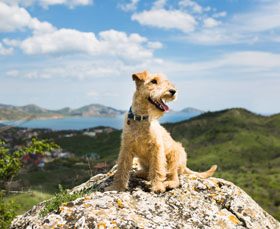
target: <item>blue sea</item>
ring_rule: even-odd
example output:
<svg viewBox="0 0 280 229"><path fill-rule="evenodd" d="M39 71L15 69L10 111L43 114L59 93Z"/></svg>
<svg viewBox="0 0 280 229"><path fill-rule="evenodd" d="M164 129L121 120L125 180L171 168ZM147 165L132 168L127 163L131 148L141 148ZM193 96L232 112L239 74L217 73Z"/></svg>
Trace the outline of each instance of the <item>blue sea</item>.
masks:
<svg viewBox="0 0 280 229"><path fill-rule="evenodd" d="M122 114L121 116L111 117L70 117L58 119L38 119L30 120L25 122L11 121L6 121L0 122L4 124L9 125L20 127L31 128L45 128L55 130L78 130L95 127L99 126L103 126L110 127L118 129L122 129L123 125L124 116ZM182 112L171 112L173 113L168 113L163 116L160 120L161 123L172 123L181 121L189 119L200 114L201 113L195 112L190 113Z"/></svg>

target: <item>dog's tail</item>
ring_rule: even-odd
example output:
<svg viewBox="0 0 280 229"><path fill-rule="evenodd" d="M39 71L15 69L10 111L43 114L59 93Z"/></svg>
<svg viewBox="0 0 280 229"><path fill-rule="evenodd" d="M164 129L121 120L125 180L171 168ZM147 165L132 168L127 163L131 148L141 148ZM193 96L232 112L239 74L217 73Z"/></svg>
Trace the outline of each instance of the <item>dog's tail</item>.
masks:
<svg viewBox="0 0 280 229"><path fill-rule="evenodd" d="M186 167L185 168L184 174L193 175L194 175L200 178L207 178L212 176L215 172L217 168L217 165L212 165L210 169L204 172L197 172L190 169Z"/></svg>

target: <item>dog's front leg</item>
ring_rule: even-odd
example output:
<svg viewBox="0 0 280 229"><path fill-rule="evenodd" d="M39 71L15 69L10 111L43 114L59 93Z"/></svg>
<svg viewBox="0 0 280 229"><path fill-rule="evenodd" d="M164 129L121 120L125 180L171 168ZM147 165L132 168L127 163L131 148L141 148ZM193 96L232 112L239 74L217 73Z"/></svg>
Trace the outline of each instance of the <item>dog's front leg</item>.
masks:
<svg viewBox="0 0 280 229"><path fill-rule="evenodd" d="M118 160L118 164L117 171L114 177L113 185L105 190L112 190L123 191L127 189L128 185L129 177L129 173L131 169L133 160L133 154L129 146L123 146L122 144L120 151Z"/></svg>
<svg viewBox="0 0 280 229"><path fill-rule="evenodd" d="M166 177L166 160L164 151L163 147L158 144L156 144L152 147L151 154L151 158L149 168L149 178L151 182L151 190L154 192L163 192L165 191L165 187L164 183L163 183Z"/></svg>

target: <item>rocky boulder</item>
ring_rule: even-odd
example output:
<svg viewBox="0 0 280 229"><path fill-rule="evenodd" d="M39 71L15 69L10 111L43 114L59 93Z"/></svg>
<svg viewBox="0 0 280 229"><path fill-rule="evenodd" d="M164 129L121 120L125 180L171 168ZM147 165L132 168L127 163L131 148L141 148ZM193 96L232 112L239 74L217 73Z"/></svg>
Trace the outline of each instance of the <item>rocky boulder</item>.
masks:
<svg viewBox="0 0 280 229"><path fill-rule="evenodd" d="M262 228L273 229L280 228L280 223L262 209L256 202L241 189L230 182L217 178L201 179L182 175L180 178L181 187L161 194L150 193L148 182L141 179L136 178L133 171L131 175L129 190L125 192L115 192L117 191L104 192L104 188L111 184L116 168L113 168L110 172L92 177L90 180L70 190L70 193L85 193L82 197L70 202L62 204L57 211L51 212L45 216L41 216L40 212L44 209L45 202L39 204L34 207L23 215L17 217L12 223L11 228L28 228L32 229L41 228L145 228L252 228Z"/></svg>

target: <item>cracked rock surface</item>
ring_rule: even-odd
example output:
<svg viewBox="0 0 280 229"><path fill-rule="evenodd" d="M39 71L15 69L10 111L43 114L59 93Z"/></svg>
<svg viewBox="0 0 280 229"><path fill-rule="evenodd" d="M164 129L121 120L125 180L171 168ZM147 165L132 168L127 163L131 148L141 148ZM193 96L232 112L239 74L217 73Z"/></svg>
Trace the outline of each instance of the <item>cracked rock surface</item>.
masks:
<svg viewBox="0 0 280 229"><path fill-rule="evenodd" d="M280 223L262 209L256 202L241 189L230 182L216 178L201 179L182 175L180 178L181 187L161 194L157 194L151 193L147 182L134 176L134 172L132 172L130 181L129 190L125 192L110 191L104 192L104 188L111 184L116 167L106 174L100 174L93 177L88 181L70 190L71 193L76 192L87 191L84 196L68 203L63 203L56 212L51 212L43 217L39 215L44 206L44 202L37 205L23 215L17 217L12 223L11 228L33 228L31 229L52 228L148 228L255 228L262 228L273 229L280 228Z"/></svg>

